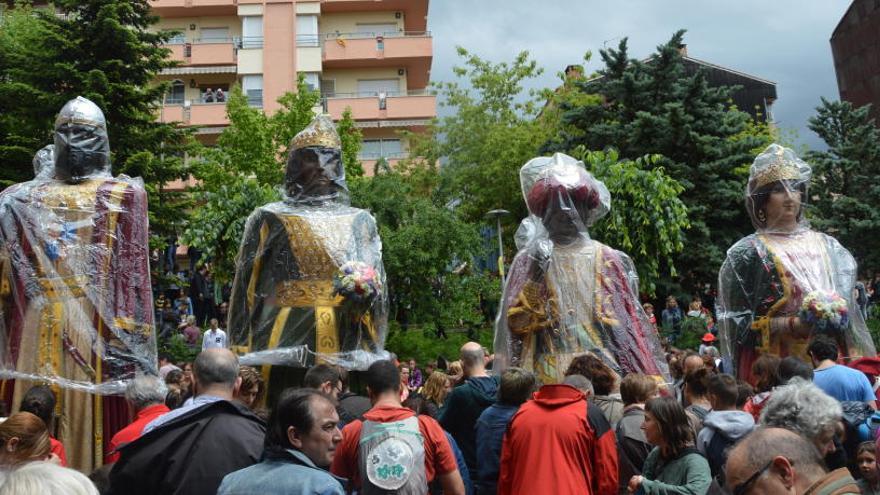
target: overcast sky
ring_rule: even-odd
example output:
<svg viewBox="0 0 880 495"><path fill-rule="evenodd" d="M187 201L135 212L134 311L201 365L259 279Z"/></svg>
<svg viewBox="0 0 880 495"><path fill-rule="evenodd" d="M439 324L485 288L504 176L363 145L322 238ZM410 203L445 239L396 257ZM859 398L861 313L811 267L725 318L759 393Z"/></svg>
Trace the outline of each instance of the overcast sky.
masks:
<svg viewBox="0 0 880 495"><path fill-rule="evenodd" d="M851 0L731 0L727 1L697 0L542 0L431 0L428 25L434 36L434 55L431 78L435 81L453 80L452 67L461 63L454 49L459 45L493 62L511 61L520 50L528 50L545 72L535 83L536 87L556 86L558 73L567 65L581 63L584 52L591 50L595 56L586 68L589 73L600 68L602 62L597 52L605 46L616 46L620 38L629 37L630 57L644 58L680 28L687 29L685 38L690 56L776 82L778 99L771 109L779 127L796 129L800 142L813 147L822 146L821 140L805 126L822 96L835 100L839 99L829 41L832 32L849 5Z"/></svg>

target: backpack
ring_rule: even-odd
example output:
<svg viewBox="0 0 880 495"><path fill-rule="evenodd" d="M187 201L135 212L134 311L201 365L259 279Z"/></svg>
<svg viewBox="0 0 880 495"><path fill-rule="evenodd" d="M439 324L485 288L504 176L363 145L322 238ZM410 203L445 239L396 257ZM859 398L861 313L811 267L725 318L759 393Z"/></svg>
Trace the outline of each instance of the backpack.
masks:
<svg viewBox="0 0 880 495"><path fill-rule="evenodd" d="M729 450L736 442L718 429L712 428L713 433L712 438L706 446L706 458L710 467L712 477L718 481L719 485L723 486L724 482L724 477L723 468L726 462Z"/></svg>
<svg viewBox="0 0 880 495"><path fill-rule="evenodd" d="M358 450L359 465L362 481L361 494L366 495L394 493L404 495L424 495L428 493L427 476L425 470L424 438L420 431L418 419L415 415L402 420L385 423L364 420Z"/></svg>

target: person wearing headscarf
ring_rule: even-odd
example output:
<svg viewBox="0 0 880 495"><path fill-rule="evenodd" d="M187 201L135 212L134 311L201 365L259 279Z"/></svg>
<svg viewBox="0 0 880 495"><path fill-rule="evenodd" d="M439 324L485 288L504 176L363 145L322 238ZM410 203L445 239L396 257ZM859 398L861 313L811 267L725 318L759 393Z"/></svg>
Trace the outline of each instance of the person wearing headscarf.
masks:
<svg viewBox="0 0 880 495"><path fill-rule="evenodd" d="M342 159L340 138L330 117L322 114L291 140L286 168L283 200L259 207L248 217L238 256L229 312L228 329L232 350L242 355L242 362L252 366L263 365L263 376L270 392L290 380L282 376L283 368L269 369L268 364L281 364L291 367L307 367L321 360L349 368L364 369L382 355L387 324L387 298L380 240L374 218L367 211L349 206L348 191Z"/></svg>
<svg viewBox="0 0 880 495"><path fill-rule="evenodd" d="M792 355L809 363L805 350L813 333L826 333L837 341L844 357L875 356L874 346L852 296L858 267L851 253L831 236L812 230L804 214L812 169L791 150L777 144L771 144L753 160L746 190L746 206L756 232L741 239L729 249L719 274L718 323L724 369L734 371L739 378L753 382L752 365L762 353L783 357ZM838 307L834 312L815 312L808 303L812 300L820 306Z"/></svg>
<svg viewBox="0 0 880 495"><path fill-rule="evenodd" d="M54 164L47 164L49 151L44 148L38 155L40 169L34 180L11 186L0 194L0 378L6 380L0 388L7 404L18 404L34 381L50 384L57 397L59 440L64 441L71 467L87 472L102 464L111 436L128 423L128 411L124 399L118 395L138 372L156 373L156 344L153 329L153 306L149 270L147 196L141 180L111 175L110 148L107 126L102 110L89 99L78 97L67 102L57 116L54 128Z"/></svg>
<svg viewBox="0 0 880 495"><path fill-rule="evenodd" d="M515 365L535 372L543 383L559 383L574 356L591 353L603 361L619 376L632 372L644 373L660 381L670 381L658 338L638 299L638 276L629 256L590 238L587 228L610 210L610 195L604 185L585 170L583 163L559 152L550 157L535 158L524 165L520 172L522 191L531 216L540 221L540 228L532 221L533 228L521 237L523 245L514 259L505 287L495 333L496 370Z"/></svg>

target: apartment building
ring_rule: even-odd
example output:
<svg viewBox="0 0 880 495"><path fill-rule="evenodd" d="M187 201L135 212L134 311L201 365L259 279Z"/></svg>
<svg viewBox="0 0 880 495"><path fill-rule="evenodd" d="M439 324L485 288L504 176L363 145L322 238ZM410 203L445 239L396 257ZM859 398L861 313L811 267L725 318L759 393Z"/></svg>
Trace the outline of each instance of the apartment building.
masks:
<svg viewBox="0 0 880 495"><path fill-rule="evenodd" d="M161 110L161 120L199 127L197 136L203 143L212 144L227 123L224 103L208 96L220 89L226 94L234 84L239 84L253 105L273 113L278 107L277 99L286 92L295 90L298 74L304 74L306 82L322 94L322 109L338 120L349 106L365 138L361 156L366 173L372 173L374 163L382 156L392 164L407 155L408 143L399 136L401 130L420 132L436 114L436 99L427 92L432 60L432 39L427 27L428 0L153 0L149 3L161 20L157 27L181 32L169 44L173 56L181 65L163 72L159 77L172 85Z"/></svg>

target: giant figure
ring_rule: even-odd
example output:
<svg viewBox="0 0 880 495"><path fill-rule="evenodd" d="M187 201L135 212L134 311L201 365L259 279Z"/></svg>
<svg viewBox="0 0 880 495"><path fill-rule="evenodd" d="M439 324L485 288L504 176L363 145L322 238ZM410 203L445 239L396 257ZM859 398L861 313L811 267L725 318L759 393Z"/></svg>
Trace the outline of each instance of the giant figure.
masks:
<svg viewBox="0 0 880 495"><path fill-rule="evenodd" d="M233 350L244 355L243 362L264 366L263 374L268 380L270 372L279 375L283 370L272 371L269 364L303 367L317 361L332 362L349 368L364 369L382 354L387 323L387 305L380 241L374 218L367 211L349 206L339 137L329 116L319 116L292 140L286 168L284 200L258 207L248 218L237 261L228 324ZM359 297L342 289L343 272L359 267L372 275L374 293Z"/></svg>
<svg viewBox="0 0 880 495"><path fill-rule="evenodd" d="M58 394L59 436L65 445L70 463L86 473L103 463L104 450L113 434L128 422L128 410L121 395L127 381L139 372L156 372L156 352L149 273L147 199L141 180L111 176L110 152L106 121L99 107L80 96L64 105L55 122L54 167L44 165L35 180L11 186L0 194L0 345L0 374L3 399L16 408L24 392L35 383L49 383Z"/></svg>
<svg viewBox="0 0 880 495"><path fill-rule="evenodd" d="M805 352L809 340L818 328L801 317L804 298L815 293L842 297L848 307L848 324L838 328L829 326L826 330L837 340L845 358L876 355L864 322L854 302L853 291L857 275L857 265L852 255L833 237L812 230L803 214L811 173L809 165L797 157L793 151L773 143L756 157L751 167L746 192L746 206L756 232L741 239L729 249L719 275L719 294L717 308L722 354L726 367L745 380L752 380L752 365L762 352L784 357L791 355L810 362Z"/></svg>
<svg viewBox="0 0 880 495"><path fill-rule="evenodd" d="M593 353L621 375L631 372L645 373L659 381L668 381L668 374L657 334L643 311L638 298L638 275L628 255L589 238L588 227L610 211L610 195L604 185L585 170L582 162L558 153L550 157L535 158L524 165L520 172L522 192L533 219L518 236L518 242L523 244L513 261L504 289L502 307L497 320L494 346L498 367L517 366L535 371L544 383L559 383L572 359L579 354Z"/></svg>

